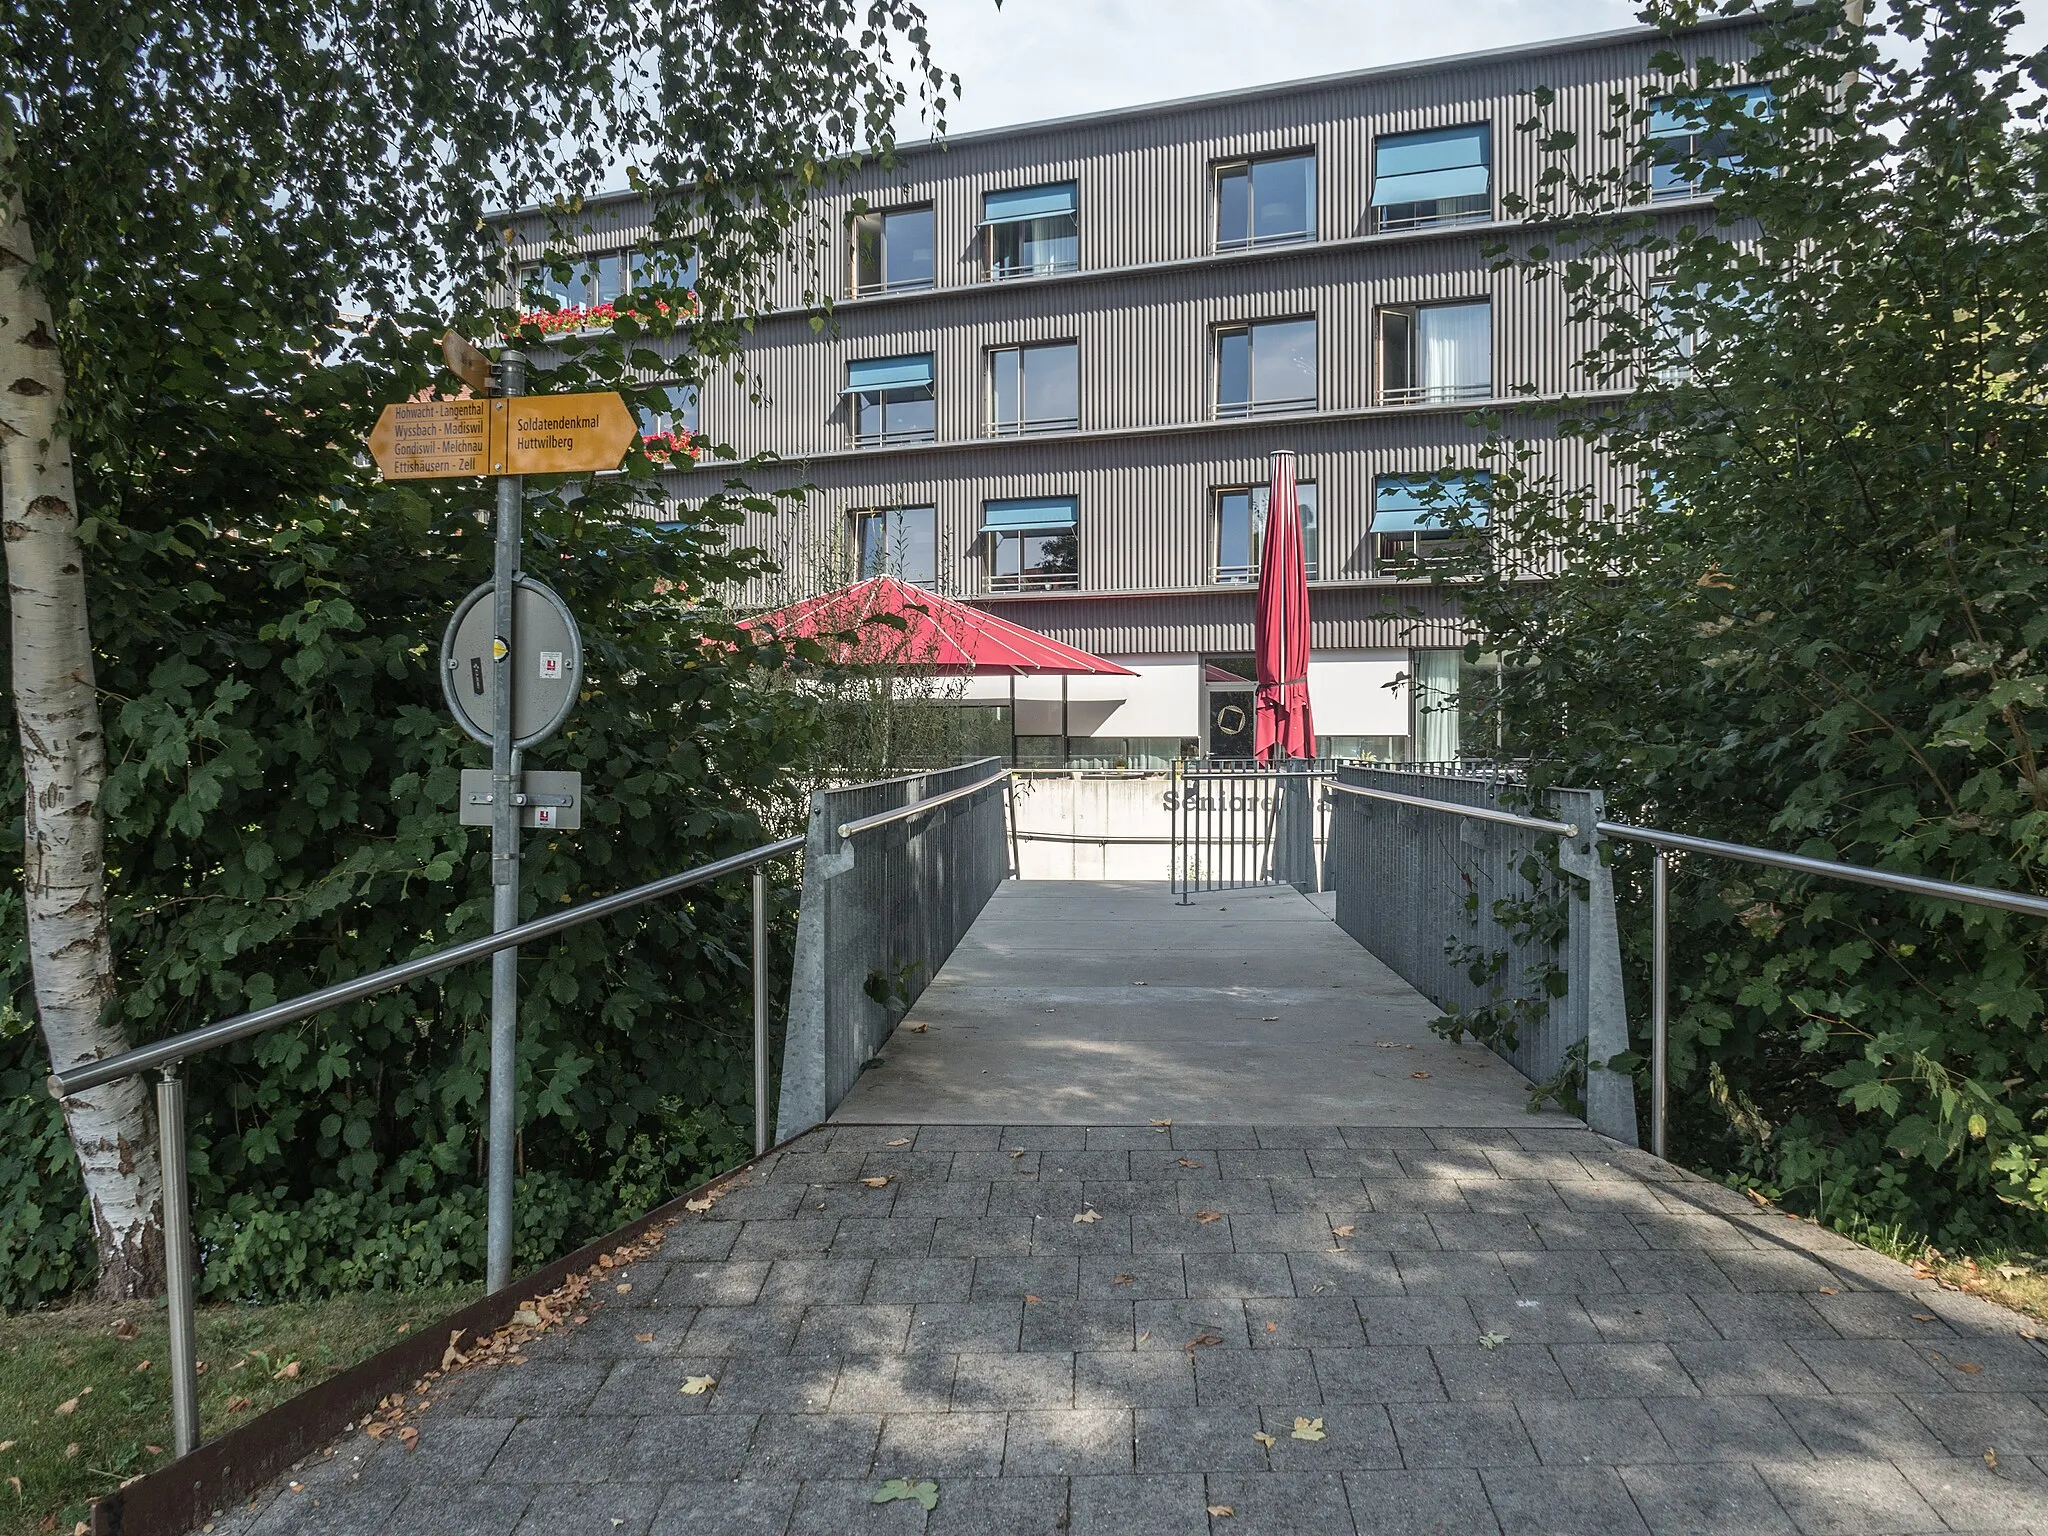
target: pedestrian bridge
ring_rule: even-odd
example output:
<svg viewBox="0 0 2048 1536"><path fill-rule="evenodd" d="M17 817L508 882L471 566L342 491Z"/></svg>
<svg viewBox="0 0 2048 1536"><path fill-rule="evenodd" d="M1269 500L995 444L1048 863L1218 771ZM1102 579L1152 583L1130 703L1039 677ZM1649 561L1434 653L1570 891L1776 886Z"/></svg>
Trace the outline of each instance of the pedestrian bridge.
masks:
<svg viewBox="0 0 2048 1536"><path fill-rule="evenodd" d="M1551 956L1578 998L1524 1011L1513 1049L1450 1044L1428 1028L1442 1012L1500 1003L1442 952L1508 944L1483 922L1529 850L1524 828L1366 797L1331 820L1309 893L1274 884L1175 893L1163 885L1008 881L1000 784L962 769L951 777L823 795L813 817L780 1100L782 1144L668 1219L653 1250L605 1271L577 1319L521 1342L517 1362L427 1382L415 1446L348 1431L210 1527L214 1532L747 1533L1302 1533L2048 1531L2047 1357L2025 1318L1943 1289L1905 1266L1650 1157L1599 1090L1603 947L1613 940L1594 861L1566 852L1565 914ZM1532 1101L1532 1077L1591 1054L1582 1118ZM1428 792L1499 810L1483 786L1446 781ZM1488 974L1527 980L1528 945ZM1598 809L1557 804L1575 838Z"/></svg>

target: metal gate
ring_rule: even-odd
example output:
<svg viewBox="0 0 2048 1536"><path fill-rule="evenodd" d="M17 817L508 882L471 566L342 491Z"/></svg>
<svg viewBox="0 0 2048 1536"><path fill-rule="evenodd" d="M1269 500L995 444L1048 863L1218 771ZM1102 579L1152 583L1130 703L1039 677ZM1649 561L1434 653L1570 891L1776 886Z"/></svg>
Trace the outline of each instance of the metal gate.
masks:
<svg viewBox="0 0 2048 1536"><path fill-rule="evenodd" d="M1171 889L1186 906L1194 893L1287 883L1306 893L1320 890L1322 855L1327 842L1330 813L1323 787L1334 775L1335 761L1298 759L1267 766L1251 760L1185 760L1175 765L1170 796L1172 839Z"/></svg>

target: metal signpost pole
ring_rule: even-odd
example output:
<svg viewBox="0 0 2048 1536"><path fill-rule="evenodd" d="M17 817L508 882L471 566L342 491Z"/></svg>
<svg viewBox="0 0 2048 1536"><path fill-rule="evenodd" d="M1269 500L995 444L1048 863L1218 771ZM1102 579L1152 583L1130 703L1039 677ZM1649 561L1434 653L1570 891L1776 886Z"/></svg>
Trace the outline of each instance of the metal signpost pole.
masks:
<svg viewBox="0 0 2048 1536"><path fill-rule="evenodd" d="M519 824L514 739L514 583L520 564L523 476L500 473L496 477L497 496L492 603L494 647L491 857L494 933L515 927L519 919ZM494 1293L512 1282L515 1156L517 1128L517 951L508 949L493 956L489 1079L487 1289ZM502 454L509 450L506 399L523 394L526 359L509 348L498 359L500 396L493 401L493 443ZM502 472L503 459L492 466Z"/></svg>

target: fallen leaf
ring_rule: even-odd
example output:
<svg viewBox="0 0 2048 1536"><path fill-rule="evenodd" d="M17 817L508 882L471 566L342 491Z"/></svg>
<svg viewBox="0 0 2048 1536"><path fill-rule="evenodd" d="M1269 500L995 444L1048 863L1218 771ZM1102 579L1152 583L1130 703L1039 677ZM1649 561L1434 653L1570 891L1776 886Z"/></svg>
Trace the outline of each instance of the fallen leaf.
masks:
<svg viewBox="0 0 2048 1536"><path fill-rule="evenodd" d="M893 1478L884 1482L872 1496L872 1503L879 1504L902 1500L913 1500L928 1512L935 1509L939 1501L938 1487L934 1482L927 1480L914 1483L902 1478Z"/></svg>
<svg viewBox="0 0 2048 1536"><path fill-rule="evenodd" d="M409 1323L400 1323L397 1328L397 1333L402 1336L408 1333L412 1325Z"/></svg>
<svg viewBox="0 0 2048 1536"><path fill-rule="evenodd" d="M622 1295L630 1293L633 1288L632 1282L623 1282L616 1285L616 1293Z"/></svg>
<svg viewBox="0 0 2048 1536"><path fill-rule="evenodd" d="M1227 1505L1216 1504L1206 1506L1206 1511L1212 1518L1228 1518L1234 1516L1234 1507Z"/></svg>
<svg viewBox="0 0 2048 1536"><path fill-rule="evenodd" d="M1213 1332L1204 1330L1189 1341L1186 1347L1191 1350L1200 1347L1213 1347L1223 1344L1222 1336Z"/></svg>
<svg viewBox="0 0 2048 1536"><path fill-rule="evenodd" d="M1154 1119L1149 1122L1154 1131L1164 1131L1170 1129L1173 1123L1172 1119Z"/></svg>
<svg viewBox="0 0 2048 1536"><path fill-rule="evenodd" d="M366 1434L374 1441L381 1441L389 1432L389 1425L374 1422L364 1426Z"/></svg>
<svg viewBox="0 0 2048 1536"><path fill-rule="evenodd" d="M1211 1224L1224 1218L1222 1212L1210 1210L1202 1210L1197 1212L1195 1220L1201 1224Z"/></svg>
<svg viewBox="0 0 2048 1536"><path fill-rule="evenodd" d="M643 1343L652 1343L655 1336L651 1333L641 1333L635 1335L635 1341Z"/></svg>
<svg viewBox="0 0 2048 1536"><path fill-rule="evenodd" d="M1294 1420L1290 1438L1303 1441L1321 1441L1325 1439L1324 1420L1320 1418L1309 1418L1297 1416Z"/></svg>
<svg viewBox="0 0 2048 1536"><path fill-rule="evenodd" d="M441 1368L446 1371L463 1362L465 1357L459 1348L459 1341L467 1330L463 1329L456 1329L451 1331L442 1359Z"/></svg>
<svg viewBox="0 0 2048 1536"><path fill-rule="evenodd" d="M67 1416L73 1414L79 1405L79 1398L74 1397L59 1404L54 1411L57 1416Z"/></svg>
<svg viewBox="0 0 2048 1536"><path fill-rule="evenodd" d="M1026 1155L1026 1150L1020 1148L1012 1151L1008 1154L1011 1159L1020 1159Z"/></svg>
<svg viewBox="0 0 2048 1536"><path fill-rule="evenodd" d="M715 1202L709 1197L698 1199L685 1200L685 1210L695 1213L703 1213L711 1210Z"/></svg>
<svg viewBox="0 0 2048 1536"><path fill-rule="evenodd" d="M147 1453L153 1456L163 1454L162 1448L158 1446L146 1444L144 1448Z"/></svg>
<svg viewBox="0 0 2048 1536"><path fill-rule="evenodd" d="M680 1391L681 1395L700 1396L710 1391L716 1384L716 1378L709 1375L699 1375L697 1376L688 1376Z"/></svg>
<svg viewBox="0 0 2048 1536"><path fill-rule="evenodd" d="M903 1137L888 1140L885 1145L893 1148L904 1147L911 1144L911 1138Z"/></svg>
<svg viewBox="0 0 2048 1536"><path fill-rule="evenodd" d="M1488 1332L1480 1335L1478 1341L1481 1346L1489 1350L1496 1349L1508 1341L1509 1335L1498 1332Z"/></svg>
<svg viewBox="0 0 2048 1536"><path fill-rule="evenodd" d="M1265 1329L1269 1334L1277 1332L1277 1322L1268 1320L1265 1324Z"/></svg>
<svg viewBox="0 0 2048 1536"><path fill-rule="evenodd" d="M918 1033L922 1034L928 1032L929 1025L924 1023L920 1023L907 1026L910 1032Z"/></svg>
<svg viewBox="0 0 2048 1536"><path fill-rule="evenodd" d="M541 1325L542 1319L538 1311L530 1306L521 1306L514 1314L511 1320L513 1325L528 1327L537 1327Z"/></svg>
<svg viewBox="0 0 2048 1536"><path fill-rule="evenodd" d="M1987 1448L1983 1454L1983 1459L1989 1470L1996 1471L1999 1466L1999 1459L1995 1448Z"/></svg>
<svg viewBox="0 0 2048 1536"><path fill-rule="evenodd" d="M1937 1320L1935 1314L1923 1313L1912 1313L1913 1320L1925 1322L1933 1322Z"/></svg>
<svg viewBox="0 0 2048 1536"><path fill-rule="evenodd" d="M2027 1266L2007 1262L2003 1262L1994 1266L1993 1272L1998 1278L2010 1281L2019 1279L2030 1272Z"/></svg>
<svg viewBox="0 0 2048 1536"><path fill-rule="evenodd" d="M890 1181L890 1176L870 1176L861 1178L858 1182L871 1189L880 1189L886 1187Z"/></svg>
<svg viewBox="0 0 2048 1536"><path fill-rule="evenodd" d="M1982 1372L1983 1366L1970 1362L1959 1362L1955 1368L1964 1373L1974 1375Z"/></svg>
<svg viewBox="0 0 2048 1536"><path fill-rule="evenodd" d="M1144 1330L1138 1337L1138 1343L1142 1344L1151 1338L1151 1330Z"/></svg>
<svg viewBox="0 0 2048 1536"><path fill-rule="evenodd" d="M1828 1295L1835 1295L1840 1293L1836 1287L1819 1287L1819 1294Z"/></svg>
<svg viewBox="0 0 2048 1536"><path fill-rule="evenodd" d="M134 1369L135 1373L145 1372L151 1368L152 1361L145 1359L137 1363Z"/></svg>
<svg viewBox="0 0 2048 1536"><path fill-rule="evenodd" d="M64 1451L64 1455L68 1460L76 1457L80 1454L81 1448L79 1443L73 1442L66 1445Z"/></svg>
<svg viewBox="0 0 2048 1536"><path fill-rule="evenodd" d="M1089 1209L1075 1214L1072 1219L1073 1224L1092 1224L1101 1220L1101 1212Z"/></svg>
<svg viewBox="0 0 2048 1536"><path fill-rule="evenodd" d="M1412 1079L1427 1079L1431 1077L1431 1073L1427 1071L1416 1071L1411 1073Z"/></svg>
<svg viewBox="0 0 2048 1536"><path fill-rule="evenodd" d="M254 1405L251 1398L237 1395L230 1398L225 1406L225 1413L234 1414L245 1410Z"/></svg>
<svg viewBox="0 0 2048 1536"><path fill-rule="evenodd" d="M1252 1433L1253 1439L1269 1449L1277 1443L1276 1437L1261 1431Z"/></svg>
<svg viewBox="0 0 2048 1536"><path fill-rule="evenodd" d="M136 1324L124 1318L116 1321L112 1329L113 1335L118 1339L126 1341L135 1339L139 1333L139 1329Z"/></svg>
<svg viewBox="0 0 2048 1536"><path fill-rule="evenodd" d="M1744 1189L1745 1194L1758 1206L1762 1208L1768 1208L1769 1201L1754 1188Z"/></svg>
<svg viewBox="0 0 2048 1536"><path fill-rule="evenodd" d="M12 1449L16 1442L11 1439L0 1442L0 1453L4 1453Z"/></svg>
<svg viewBox="0 0 2048 1536"><path fill-rule="evenodd" d="M1129 1273L1119 1273L1113 1277L1112 1284L1118 1286L1134 1284L1135 1276Z"/></svg>
<svg viewBox="0 0 2048 1536"><path fill-rule="evenodd" d="M1040 1304L1041 1298L1034 1294L1026 1293L1024 1299L1027 1304Z"/></svg>
<svg viewBox="0 0 2048 1536"><path fill-rule="evenodd" d="M420 1432L415 1426L407 1425L398 1430L399 1438L409 1452L415 1450L420 1437Z"/></svg>
<svg viewBox="0 0 2048 1536"><path fill-rule="evenodd" d="M7 1482L19 1499L23 1494L23 1485L20 1476L8 1476Z"/></svg>
<svg viewBox="0 0 2048 1536"><path fill-rule="evenodd" d="M1342 1238L1354 1237L1356 1232L1355 1224L1346 1224L1331 1228L1334 1236Z"/></svg>
<svg viewBox="0 0 2048 1536"><path fill-rule="evenodd" d="M296 1360L289 1360L279 1367L272 1379L295 1379L299 1376L301 1368L300 1362Z"/></svg>

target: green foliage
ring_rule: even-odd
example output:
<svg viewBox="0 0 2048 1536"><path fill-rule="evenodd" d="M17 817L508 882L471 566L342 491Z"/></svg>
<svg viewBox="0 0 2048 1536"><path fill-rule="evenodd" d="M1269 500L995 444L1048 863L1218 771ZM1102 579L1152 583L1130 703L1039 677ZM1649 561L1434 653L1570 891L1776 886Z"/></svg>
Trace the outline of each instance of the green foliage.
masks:
<svg viewBox="0 0 2048 1536"><path fill-rule="evenodd" d="M646 254L667 271L697 258L701 308L623 318L610 335L566 347L529 389L620 388L641 405L650 371L697 378L732 361L768 268L806 239L805 199L872 147L883 155L909 80L928 103L945 85L928 67L921 13L898 0L731 5L676 0L555 9L231 4L222 7L18 7L0 18L0 126L18 145L0 180L20 186L59 328L111 775L103 797L120 1023L133 1043L159 1038L488 930L487 833L456 825L458 771L487 758L448 723L434 667L446 614L490 570L487 483L382 484L356 456L381 404L454 388L433 343L450 321L480 338L514 331L493 208L541 205L556 247L586 231L582 198L624 171L647 201ZM821 736L816 709L762 675L756 646L697 600L752 577L760 556L727 545L751 499L737 481L666 526L655 466L636 451L619 477L528 480L526 568L563 593L585 630L585 693L564 736L528 755L530 767L580 769L589 798L582 831L527 840L522 911L529 916L746 848L786 825ZM266 1298L469 1277L479 1272L488 972L473 966L217 1052L189 1071L195 1211L207 1295ZM558 1252L742 1155L751 1072L743 883L574 931L521 956L521 1264ZM35 1034L0 1035L1 1303L35 1304L89 1278L92 1237L40 1083L48 1064ZM17 897L0 897L0 994L11 1021L34 1011ZM20 824L6 822L0 848L19 875ZM19 763L7 762L0 796L21 796ZM791 907L782 898L774 929L785 956Z"/></svg>
<svg viewBox="0 0 2048 1536"><path fill-rule="evenodd" d="M2048 147L2034 99L2048 68L2011 50L2015 10L1997 0L1893 6L1886 48L1831 5L1773 4L1747 67L1665 57L1653 92L1617 101L1611 133L1640 143L1654 94L1769 77L1779 106L1760 120L1718 103L1704 109L1739 155L1733 164L1691 166L1719 196L1713 211L1648 212L1645 153L1626 174L1586 172L1577 142L1531 117L1555 170L1521 211L1544 224L1501 253L1535 282L1555 283L1587 336L1585 391L1556 425L1605 454L1636 492L1620 501L1544 472L1527 443L1493 444L1493 549L1456 569L1485 648L1502 654L1510 739L1536 761L1533 784L1598 784L1617 818L1992 887L2048 891L2044 720L2048 506L2048 227L2041 218ZM2043 1029L2043 925L2027 918L1687 857L1673 872L1673 1101L1677 1152L1781 1190L1810 1209L1910 1225L1952 1245L2040 1236L2048 1184L2048 1032ZM1633 962L1646 971L1646 859L1625 848L1616 862Z"/></svg>

